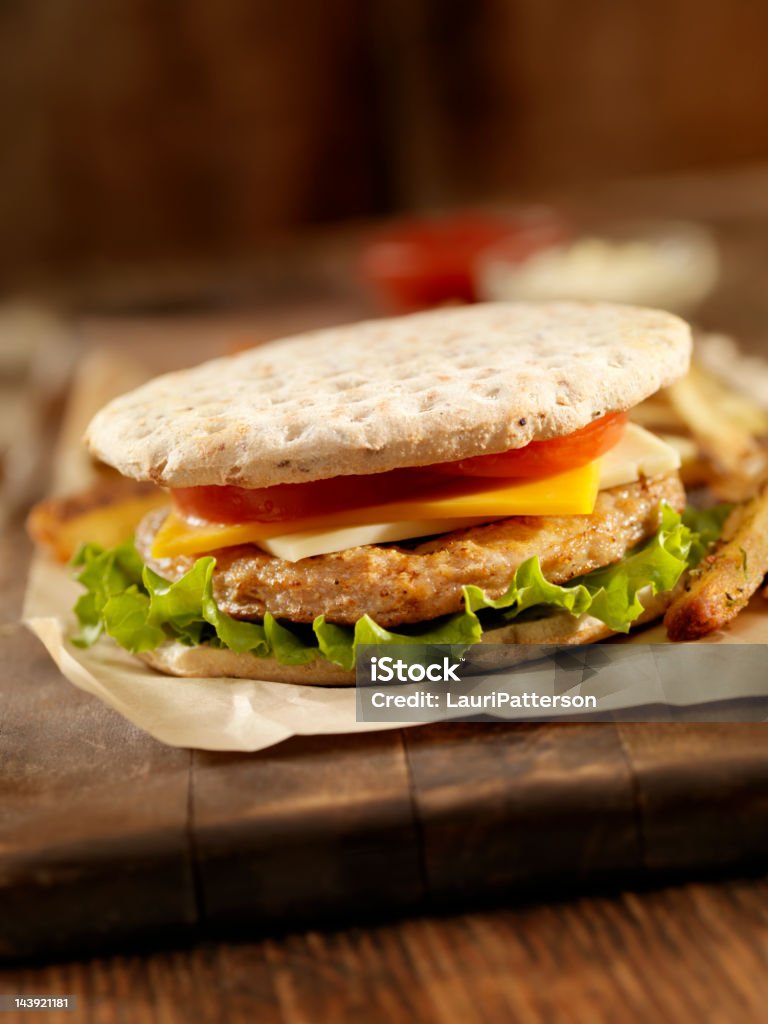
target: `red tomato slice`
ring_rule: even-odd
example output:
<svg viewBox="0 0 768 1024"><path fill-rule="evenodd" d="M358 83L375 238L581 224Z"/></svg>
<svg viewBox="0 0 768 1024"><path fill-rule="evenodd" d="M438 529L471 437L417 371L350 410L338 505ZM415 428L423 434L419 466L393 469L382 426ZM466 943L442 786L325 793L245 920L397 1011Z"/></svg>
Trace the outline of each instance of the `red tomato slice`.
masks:
<svg viewBox="0 0 768 1024"><path fill-rule="evenodd" d="M548 441L534 442L522 448L495 455L481 456L450 463L396 470L379 474L343 476L301 484L284 484L266 488L250 489L233 486L212 486L174 489L172 493L175 504L182 516L192 520L221 523L292 521L337 511L403 499L421 493L430 488L450 488L462 476L494 478L534 477L553 474L576 468L593 460L615 445L621 437L628 418L627 413L611 413L570 435Z"/></svg>
<svg viewBox="0 0 768 1024"><path fill-rule="evenodd" d="M623 434L629 414L614 412L606 415L569 435L548 440L531 442L527 446L501 453L474 457L456 462L440 464L429 468L434 472L465 475L476 477L533 477L549 475L577 468L595 459L616 445Z"/></svg>
<svg viewBox="0 0 768 1024"><path fill-rule="evenodd" d="M384 231L371 241L363 251L361 263L362 274L386 307L395 312L408 312L450 302L471 302L477 299L474 284L475 262L481 252L502 241L508 242L516 260L524 260L535 251L562 242L567 234L563 224L550 213L541 210L507 215L465 211L444 216L403 221Z"/></svg>
<svg viewBox="0 0 768 1024"><path fill-rule="evenodd" d="M291 521L313 516L395 500L424 489L427 478L424 470L396 470L388 473L337 477L306 483L278 485L266 488L250 489L233 486L213 486L173 489L172 494L177 509L186 518L222 523ZM438 481L445 484L445 476Z"/></svg>

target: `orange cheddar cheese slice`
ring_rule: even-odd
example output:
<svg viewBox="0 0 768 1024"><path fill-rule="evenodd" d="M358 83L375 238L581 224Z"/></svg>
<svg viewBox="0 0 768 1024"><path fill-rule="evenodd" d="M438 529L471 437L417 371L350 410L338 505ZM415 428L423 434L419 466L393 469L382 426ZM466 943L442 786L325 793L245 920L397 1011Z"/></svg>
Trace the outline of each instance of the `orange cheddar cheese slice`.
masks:
<svg viewBox="0 0 768 1024"><path fill-rule="evenodd" d="M489 521L520 515L547 515L590 514L594 508L600 483L600 459L581 467L545 478L495 482L467 480L461 488L421 494L417 497L288 522L222 524L189 522L174 512L169 514L155 537L152 552L154 558L193 555L242 544L254 544L295 533L320 532L368 524L429 523L433 533L435 521L446 521L446 530L459 520Z"/></svg>

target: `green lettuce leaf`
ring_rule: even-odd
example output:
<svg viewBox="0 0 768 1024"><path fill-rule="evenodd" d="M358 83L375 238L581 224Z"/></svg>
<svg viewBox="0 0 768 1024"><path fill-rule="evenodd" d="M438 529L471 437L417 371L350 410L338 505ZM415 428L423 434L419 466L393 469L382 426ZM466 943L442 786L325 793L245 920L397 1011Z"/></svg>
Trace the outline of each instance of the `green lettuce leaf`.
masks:
<svg viewBox="0 0 768 1024"><path fill-rule="evenodd" d="M589 609L591 601L589 593L585 588L577 586L561 586L549 582L544 578L538 557L533 557L522 563L516 572L508 589L500 598L493 600L487 597L480 587L472 585L464 587L465 608L469 611L474 612L490 608L504 611L515 616L530 608L542 605L565 610L576 616L581 615Z"/></svg>
<svg viewBox="0 0 768 1024"><path fill-rule="evenodd" d="M282 664L299 665L304 665L318 657L320 652L318 647L313 644L307 644L306 640L278 622L271 614L267 613L264 620L265 639L270 651Z"/></svg>
<svg viewBox="0 0 768 1024"><path fill-rule="evenodd" d="M660 529L650 541L615 565L594 572L583 578L582 583L592 597L588 612L617 632L628 632L632 622L642 614L643 606L638 596L640 591L647 590L653 595L673 589L681 575L688 567L688 558L692 544L692 532L683 524L679 515L666 505L662 509Z"/></svg>
<svg viewBox="0 0 768 1024"><path fill-rule="evenodd" d="M149 621L151 599L139 590L136 585L132 585L124 593L110 597L103 607L102 616L105 631L129 651L136 653L155 649L167 638L161 627Z"/></svg>
<svg viewBox="0 0 768 1024"><path fill-rule="evenodd" d="M725 522L733 508L731 504L722 503L706 509L698 509L692 506L687 507L682 518L684 525L692 532L692 542L689 557L689 562L692 567L697 566L707 552L709 548L721 535Z"/></svg>
<svg viewBox="0 0 768 1024"><path fill-rule="evenodd" d="M283 623L266 614L263 624L238 620L224 613L215 602L212 583L214 557L199 558L191 570L176 582L167 581L143 565L131 542L106 551L93 544L85 546L75 559L78 580L86 589L74 608L81 628L73 643L88 647L104 632L133 653L152 649L169 639L190 645L206 643L261 657L272 656L284 664L303 665L320 656L346 669L353 669L358 644L438 644L468 646L480 641L485 626L512 621L529 610L558 610L577 616L588 613L618 632L626 632L642 612L641 591L654 594L672 589L686 568L697 565L714 539L718 537L729 508L687 513L684 518L664 504L658 534L617 563L560 586L544 579L538 557L530 558L518 568L505 594L492 600L477 585L464 587L464 611L393 633L365 615L352 627L338 626L318 616L310 628Z"/></svg>
<svg viewBox="0 0 768 1024"><path fill-rule="evenodd" d="M617 563L562 585L552 584L543 578L538 558L528 560L519 567L506 593L499 599L489 600L477 586L465 587L465 603L468 611L477 612L487 608L505 611L504 619L509 622L530 607L544 607L564 610L575 616L587 613L603 622L616 632L626 632L644 610L638 595L646 589L652 594L671 590L687 567L692 535L677 513L667 504L661 510L661 527L652 539Z"/></svg>
<svg viewBox="0 0 768 1024"><path fill-rule="evenodd" d="M468 646L480 641L482 634L482 626L475 615L462 612L442 619L420 624L410 633L397 633L383 628L367 615L362 617L353 627L344 627L327 623L323 616L318 616L313 623L313 630L318 642L320 653L327 659L347 669L354 669L357 646L361 644L442 644Z"/></svg>
<svg viewBox="0 0 768 1024"><path fill-rule="evenodd" d="M105 631L127 649L136 652L155 649L165 638L164 631L149 620L150 599L142 586L143 565L139 556L132 544L124 544L109 550L104 550L95 545L86 545L76 554L73 564L82 570L75 577L87 589L74 608L81 626L81 633L72 640L78 646L90 646Z"/></svg>

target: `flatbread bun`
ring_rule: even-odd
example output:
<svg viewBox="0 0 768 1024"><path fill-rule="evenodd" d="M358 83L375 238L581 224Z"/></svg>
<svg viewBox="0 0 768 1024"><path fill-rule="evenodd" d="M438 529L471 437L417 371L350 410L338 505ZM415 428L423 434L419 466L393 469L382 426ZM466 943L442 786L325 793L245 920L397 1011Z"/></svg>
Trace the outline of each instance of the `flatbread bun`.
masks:
<svg viewBox="0 0 768 1024"><path fill-rule="evenodd" d="M566 435L610 411L628 409L687 372L691 348L690 329L676 315L617 304L563 303L489 303L327 329L287 339L161 377L111 402L94 417L86 436L92 453L127 476L169 487L232 485L254 488L448 461L525 446L529 441Z"/></svg>
<svg viewBox="0 0 768 1024"><path fill-rule="evenodd" d="M241 678L324 686L347 686L355 684L355 674L320 658L304 666L283 665L273 658L259 658L247 653L237 653L228 649L203 646L191 647L169 641L155 650L141 653L139 657L153 668L166 675L201 678L220 677ZM522 663L540 656L537 645L583 645L597 642L615 634L604 623L587 615L575 618L565 613L558 613L539 620L517 623L484 632L481 644L506 645L500 658L496 650L484 665L489 671L500 667ZM671 601L672 593L668 592L649 597L644 603L645 611L634 625L643 625L660 617ZM473 660L479 662L476 654Z"/></svg>

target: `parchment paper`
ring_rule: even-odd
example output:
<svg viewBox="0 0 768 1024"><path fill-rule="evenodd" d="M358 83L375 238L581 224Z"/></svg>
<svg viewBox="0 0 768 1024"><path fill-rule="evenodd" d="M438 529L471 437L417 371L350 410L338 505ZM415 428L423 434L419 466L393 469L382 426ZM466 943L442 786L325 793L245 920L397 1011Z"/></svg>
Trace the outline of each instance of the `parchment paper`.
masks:
<svg viewBox="0 0 768 1024"><path fill-rule="evenodd" d="M216 750L256 751L295 735L360 732L384 728L398 728L402 723L357 723L355 719L355 687L330 688L236 679L175 678L158 674L106 637L85 651L72 645L66 638L76 632L76 624L70 610L82 589L69 577L69 571L38 555L31 566L23 612L25 624L42 640L65 678L95 696L159 740L171 745Z"/></svg>
<svg viewBox="0 0 768 1024"><path fill-rule="evenodd" d="M74 647L66 638L77 630L70 610L81 590L65 569L38 555L31 568L24 608L24 621L44 643L64 676L83 690L91 693L160 741L176 746L216 750L256 751L296 735L356 733L418 724L414 722L356 722L355 687L318 687L259 681L232 679L179 678L159 675L105 637L87 651ZM658 700L680 706L755 696L754 685L737 673L717 673L701 679L701 688L689 679L686 686L672 687L661 678L653 680ZM768 640L768 609L762 610L763 598L757 598L728 632L714 635L704 642L718 645L765 644ZM612 693L605 709L617 710L643 706L649 702L649 688L627 678L626 686ZM624 643L666 643L662 626L637 635ZM540 708L534 713L516 712L516 719L557 717L559 711ZM606 668L606 682L612 673Z"/></svg>

